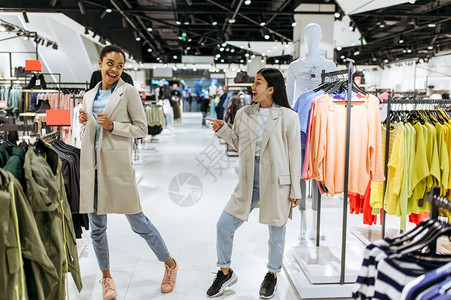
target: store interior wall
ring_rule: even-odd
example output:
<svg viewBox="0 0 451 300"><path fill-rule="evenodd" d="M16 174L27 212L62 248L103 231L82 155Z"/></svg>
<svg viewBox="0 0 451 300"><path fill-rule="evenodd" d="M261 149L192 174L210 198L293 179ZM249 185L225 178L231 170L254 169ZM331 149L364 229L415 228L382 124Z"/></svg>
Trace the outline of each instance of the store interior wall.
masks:
<svg viewBox="0 0 451 300"><path fill-rule="evenodd" d="M408 61L389 64L383 68L372 66L357 66L357 70L365 70L365 88L369 90L376 88L391 89L389 90L399 91L426 90L428 95L438 92L442 93L447 91L449 94L451 90L451 55L431 58L428 63L418 63L415 61Z"/></svg>
<svg viewBox="0 0 451 300"><path fill-rule="evenodd" d="M82 82L89 81L92 72L97 69L98 51L98 47L91 41L85 38L72 28L68 17L62 18L60 14L48 14L28 13L29 24L25 22L21 14L5 13L0 15L0 18L8 22L19 26L30 31L36 31L38 35L55 42L58 44L58 50L38 44L38 48L39 58L42 62L43 67L42 72L57 73L62 73L61 82ZM30 51L35 52L35 43L33 39L25 40L21 37L17 37L9 40L0 42L0 52L8 51L15 52ZM25 66L25 59L35 59L35 54L25 55L14 54L12 67L21 66ZM0 70L9 76L9 60L2 60L0 66ZM4 36L15 35L15 33L3 33Z"/></svg>

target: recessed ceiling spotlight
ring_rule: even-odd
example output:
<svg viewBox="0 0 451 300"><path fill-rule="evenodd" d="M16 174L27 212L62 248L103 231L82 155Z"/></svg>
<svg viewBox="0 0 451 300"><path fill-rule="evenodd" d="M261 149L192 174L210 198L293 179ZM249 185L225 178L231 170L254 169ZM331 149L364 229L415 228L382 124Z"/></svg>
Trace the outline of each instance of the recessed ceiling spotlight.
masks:
<svg viewBox="0 0 451 300"><path fill-rule="evenodd" d="M265 34L264 38L267 40L269 40L270 36L267 34Z"/></svg>
<svg viewBox="0 0 451 300"><path fill-rule="evenodd" d="M339 45L336 49L338 50L336 51L341 51L342 49L341 45L340 47Z"/></svg>
<svg viewBox="0 0 451 300"><path fill-rule="evenodd" d="M233 24L237 21L234 19L230 19L229 18L228 23Z"/></svg>
<svg viewBox="0 0 451 300"><path fill-rule="evenodd" d="M262 27L266 25L266 22L261 22L260 25Z"/></svg>
<svg viewBox="0 0 451 300"><path fill-rule="evenodd" d="M213 21L212 24L214 26L215 26L219 23L217 21Z"/></svg>
<svg viewBox="0 0 451 300"><path fill-rule="evenodd" d="M431 28L435 28L437 25L434 23L429 23L431 24L426 25Z"/></svg>
<svg viewBox="0 0 451 300"><path fill-rule="evenodd" d="M251 0L247 0L243 3L246 5L250 5L251 4Z"/></svg>

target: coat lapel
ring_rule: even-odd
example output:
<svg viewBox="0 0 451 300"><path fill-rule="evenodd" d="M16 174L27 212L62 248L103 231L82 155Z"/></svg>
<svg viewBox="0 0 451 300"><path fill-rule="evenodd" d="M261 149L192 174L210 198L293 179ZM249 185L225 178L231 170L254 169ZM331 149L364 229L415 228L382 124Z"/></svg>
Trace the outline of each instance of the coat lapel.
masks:
<svg viewBox="0 0 451 300"><path fill-rule="evenodd" d="M121 79L119 79L119 81L113 93L107 103L105 107L104 112L107 116L109 118L110 118L112 113L118 104L121 99L124 92L124 84L125 82Z"/></svg>
<svg viewBox="0 0 451 300"><path fill-rule="evenodd" d="M89 116L90 115L92 118L92 109L95 96L99 86L101 83L100 81L95 87L88 92L89 94L85 99L85 108Z"/></svg>
<svg viewBox="0 0 451 300"><path fill-rule="evenodd" d="M265 127L263 133L261 144L261 153L263 153L267 145L269 138L271 135L277 123L279 115L280 109L280 108L277 104L273 104L270 111L268 119L265 124Z"/></svg>

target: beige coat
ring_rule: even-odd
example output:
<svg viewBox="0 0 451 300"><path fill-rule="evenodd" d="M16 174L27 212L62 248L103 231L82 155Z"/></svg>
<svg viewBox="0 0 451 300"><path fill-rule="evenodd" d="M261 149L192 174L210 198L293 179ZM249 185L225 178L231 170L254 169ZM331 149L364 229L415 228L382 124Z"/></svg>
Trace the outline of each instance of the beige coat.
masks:
<svg viewBox="0 0 451 300"><path fill-rule="evenodd" d="M101 128L98 144L97 155L98 190L98 214L116 213L125 214L134 214L142 211L140 200L136 184L135 171L131 165L132 153L132 139L147 136L147 125L144 110L137 89L120 79L105 108L104 112L114 124L114 131L108 131ZM95 147L96 121L92 113L92 109L94 98L97 92L99 83L96 87L86 93L83 102L83 109L87 110L88 120L85 126L81 125L81 131L80 136L82 141L80 175L80 213L93 213L95 166Z"/></svg>
<svg viewBox="0 0 451 300"><path fill-rule="evenodd" d="M298 116L293 110L273 104L263 132L261 147L259 172L260 180L259 184L260 192L260 210L259 219L261 223L276 226L280 226L286 223L291 210L290 198L298 199L301 197L300 188L301 160L300 129ZM242 220L248 220L252 197L254 168L254 159L256 143L256 132L259 109L259 104L254 104L238 110L232 129L224 124L217 134L239 152L239 181L224 210Z"/></svg>

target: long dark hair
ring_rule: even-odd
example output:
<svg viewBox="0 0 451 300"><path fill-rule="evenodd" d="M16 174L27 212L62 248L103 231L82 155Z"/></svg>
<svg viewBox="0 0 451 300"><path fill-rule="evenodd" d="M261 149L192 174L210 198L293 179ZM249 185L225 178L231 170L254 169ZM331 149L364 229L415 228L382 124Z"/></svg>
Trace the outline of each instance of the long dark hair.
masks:
<svg viewBox="0 0 451 300"><path fill-rule="evenodd" d="M261 74L265 79L268 83L268 87L274 87L273 101L280 106L292 109L288 101L286 90L285 83L282 73L278 69L272 68L263 68L258 71L257 74Z"/></svg>

